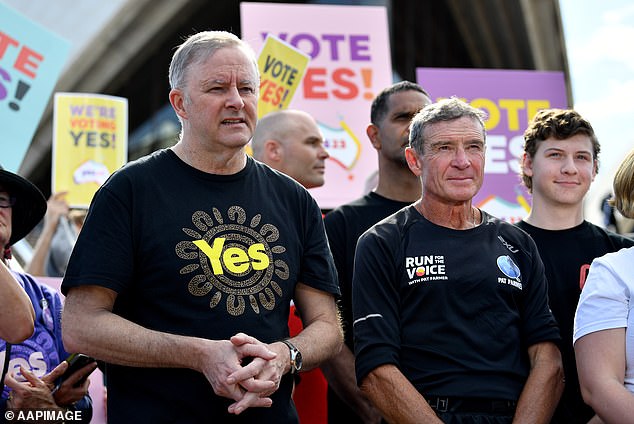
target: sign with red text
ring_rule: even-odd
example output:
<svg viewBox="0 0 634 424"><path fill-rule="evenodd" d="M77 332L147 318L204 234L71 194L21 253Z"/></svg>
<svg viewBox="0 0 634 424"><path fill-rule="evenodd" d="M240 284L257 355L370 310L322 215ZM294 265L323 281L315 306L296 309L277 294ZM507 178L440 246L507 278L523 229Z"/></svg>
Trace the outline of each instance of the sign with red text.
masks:
<svg viewBox="0 0 634 424"><path fill-rule="evenodd" d="M54 107L53 151L52 168L52 192L68 191L66 200L71 207L86 208L90 205L93 195L111 174L127 162L127 138L128 108L127 99L118 97L95 94L73 93L56 93Z"/></svg>
<svg viewBox="0 0 634 424"><path fill-rule="evenodd" d="M370 106L376 94L393 83L386 8L382 7L259 3L242 2L241 7L242 39L251 45L255 51L261 51L267 36L271 34L310 56L310 61L289 107L306 111L315 118L325 138L325 146L331 157L326 161L325 186L310 190L322 209L334 208L365 194L367 180L377 168L377 154L367 138L366 129L370 121Z"/></svg>
<svg viewBox="0 0 634 424"><path fill-rule="evenodd" d="M70 44L66 41L0 2L0 121L2 125L2 135L0 143L2 150L0 164L5 168L14 172L18 170L31 141L69 52Z"/></svg>
<svg viewBox="0 0 634 424"><path fill-rule="evenodd" d="M293 47L269 33L258 59L258 66L261 74L260 85L260 93L258 101L258 119L273 111L287 109L301 80L310 59L308 55Z"/></svg>
<svg viewBox="0 0 634 424"><path fill-rule="evenodd" d="M474 204L495 216L513 223L525 217L530 209L530 196L522 182L519 174L524 142L523 135L525 129L538 110L548 108L567 108L567 100L564 74L560 72L465 69L417 68L417 82L435 96L434 100L454 96L462 99L485 112L488 117L486 121L486 155L484 184L474 199Z"/></svg>

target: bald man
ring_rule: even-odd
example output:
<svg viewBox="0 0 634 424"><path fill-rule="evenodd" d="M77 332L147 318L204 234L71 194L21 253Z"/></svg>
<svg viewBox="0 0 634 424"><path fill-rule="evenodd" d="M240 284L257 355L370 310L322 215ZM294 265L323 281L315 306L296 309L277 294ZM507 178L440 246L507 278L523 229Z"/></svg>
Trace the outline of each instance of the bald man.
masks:
<svg viewBox="0 0 634 424"><path fill-rule="evenodd" d="M254 158L291 177L308 189L324 185L325 161L329 156L324 147L324 139L314 118L307 113L299 110L284 110L269 113L258 121L252 140L253 154Z"/></svg>

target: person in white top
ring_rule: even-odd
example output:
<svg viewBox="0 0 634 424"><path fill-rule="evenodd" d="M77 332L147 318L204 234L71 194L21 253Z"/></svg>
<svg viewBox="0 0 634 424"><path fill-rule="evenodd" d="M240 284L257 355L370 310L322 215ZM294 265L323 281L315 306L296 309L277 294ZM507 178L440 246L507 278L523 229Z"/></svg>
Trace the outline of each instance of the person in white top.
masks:
<svg viewBox="0 0 634 424"><path fill-rule="evenodd" d="M634 307L634 274L631 269L634 262L634 247L607 254L594 260L580 298L575 317L573 341L581 389L584 400L597 412L596 422L613 423L634 423L634 316L631 312ZM619 212L629 218L634 218L634 150L632 150L621 163L616 173L613 186L615 195L611 201Z"/></svg>

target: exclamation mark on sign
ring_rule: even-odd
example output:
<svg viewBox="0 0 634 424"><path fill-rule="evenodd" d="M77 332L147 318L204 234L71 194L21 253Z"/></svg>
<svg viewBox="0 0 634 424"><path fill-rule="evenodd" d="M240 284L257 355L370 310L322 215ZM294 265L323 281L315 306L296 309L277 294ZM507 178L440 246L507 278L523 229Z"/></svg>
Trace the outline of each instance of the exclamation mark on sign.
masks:
<svg viewBox="0 0 634 424"><path fill-rule="evenodd" d="M371 90L372 84L372 70L367 68L365 69L361 69L361 73L363 81L364 86L368 91L365 92L363 96L365 100L371 100L375 97L374 96Z"/></svg>
<svg viewBox="0 0 634 424"><path fill-rule="evenodd" d="M288 88L284 93L281 100L279 104L279 109L283 109L284 105L285 105L285 101L288 95L290 90Z"/></svg>
<svg viewBox="0 0 634 424"><path fill-rule="evenodd" d="M21 101L26 94L29 89L30 89L30 85L22 81L19 81L18 84L15 97L17 101ZM17 111L20 109L20 105L15 102L11 102L10 101L9 106L12 110Z"/></svg>

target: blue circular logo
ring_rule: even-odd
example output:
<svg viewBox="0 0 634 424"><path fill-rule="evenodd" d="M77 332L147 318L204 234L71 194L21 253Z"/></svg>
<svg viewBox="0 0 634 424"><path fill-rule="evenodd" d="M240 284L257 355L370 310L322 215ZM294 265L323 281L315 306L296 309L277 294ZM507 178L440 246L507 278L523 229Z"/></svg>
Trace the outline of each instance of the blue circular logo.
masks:
<svg viewBox="0 0 634 424"><path fill-rule="evenodd" d="M514 279L518 279L520 276L520 269L508 255L503 256L499 256L497 259L497 264L500 270L508 277Z"/></svg>

